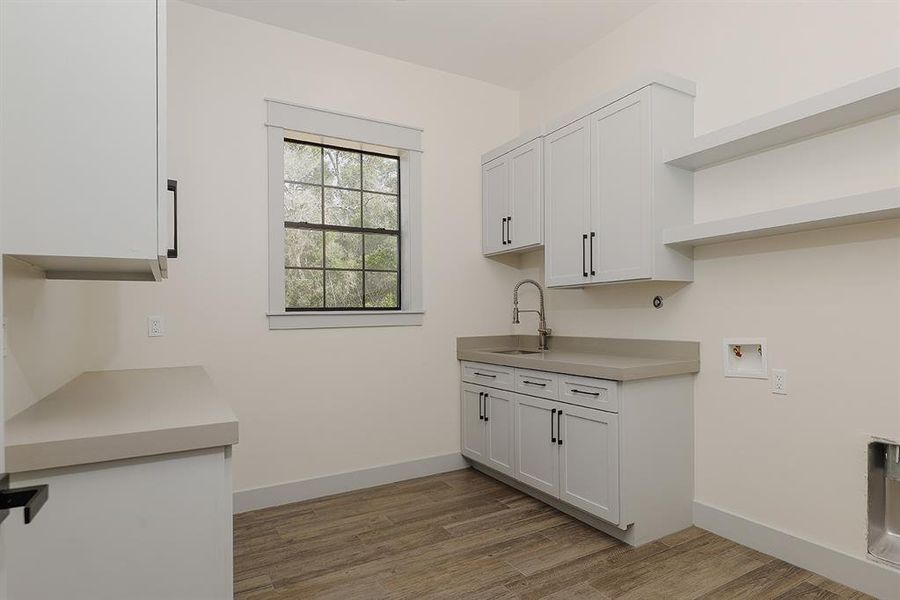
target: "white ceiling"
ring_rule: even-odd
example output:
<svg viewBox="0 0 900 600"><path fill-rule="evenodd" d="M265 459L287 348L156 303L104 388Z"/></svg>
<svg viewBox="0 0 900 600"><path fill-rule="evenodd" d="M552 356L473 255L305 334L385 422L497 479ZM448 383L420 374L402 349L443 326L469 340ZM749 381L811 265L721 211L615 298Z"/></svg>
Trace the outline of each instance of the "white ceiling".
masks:
<svg viewBox="0 0 900 600"><path fill-rule="evenodd" d="M517 89L523 88L538 75L572 56L653 3L642 0L260 0L186 0L192 3L375 53Z"/></svg>

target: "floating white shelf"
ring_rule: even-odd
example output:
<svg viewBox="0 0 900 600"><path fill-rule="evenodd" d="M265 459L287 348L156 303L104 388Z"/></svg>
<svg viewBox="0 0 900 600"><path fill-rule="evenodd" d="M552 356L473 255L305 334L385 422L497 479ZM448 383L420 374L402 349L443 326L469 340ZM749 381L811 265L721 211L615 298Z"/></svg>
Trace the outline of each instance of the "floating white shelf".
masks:
<svg viewBox="0 0 900 600"><path fill-rule="evenodd" d="M663 230L663 242L667 245L696 246L810 230L896 218L900 218L900 188L889 188L884 190L837 198L731 218Z"/></svg>
<svg viewBox="0 0 900 600"><path fill-rule="evenodd" d="M697 170L826 133L858 123L900 112L900 69L893 69L784 107L698 137L669 153L665 162L684 169Z"/></svg>

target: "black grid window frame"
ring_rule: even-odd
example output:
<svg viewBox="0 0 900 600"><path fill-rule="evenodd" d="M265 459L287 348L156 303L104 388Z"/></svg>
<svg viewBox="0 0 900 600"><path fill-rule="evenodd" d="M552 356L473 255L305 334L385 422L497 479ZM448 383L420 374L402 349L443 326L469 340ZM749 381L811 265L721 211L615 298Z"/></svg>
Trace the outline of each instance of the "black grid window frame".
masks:
<svg viewBox="0 0 900 600"><path fill-rule="evenodd" d="M303 312L402 311L402 237L401 233L402 213L402 199L400 160L398 156L332 145L304 141L285 137L283 142L320 148L322 183L313 183L284 179L284 183L319 187L322 216L322 223L283 221L285 229L322 231L322 267L294 267L285 265L284 270L317 271L322 273L322 307L285 307L286 312ZM397 197L397 229L375 228L325 224L325 200L324 195L326 189L360 192L361 204L365 193ZM327 149L359 154L361 163L364 155L386 158L397 161L397 193L393 194L365 189L362 164L360 164L360 189L325 184L324 151ZM367 273L395 273L397 277L396 306L388 307L328 307L326 275L327 271L340 272L358 272L362 274L362 296L364 305L366 299L365 282ZM362 233L362 268L326 268L326 253L325 232ZM391 235L396 236L397 246L397 270L367 269L365 265L365 246L366 234ZM364 217L362 204L360 210L361 224Z"/></svg>

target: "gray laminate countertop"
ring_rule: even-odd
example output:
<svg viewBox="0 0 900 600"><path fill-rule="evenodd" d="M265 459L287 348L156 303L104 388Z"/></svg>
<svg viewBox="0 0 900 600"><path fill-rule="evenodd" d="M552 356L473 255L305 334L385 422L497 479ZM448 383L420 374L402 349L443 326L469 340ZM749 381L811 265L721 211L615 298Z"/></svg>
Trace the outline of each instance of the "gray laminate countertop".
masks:
<svg viewBox="0 0 900 600"><path fill-rule="evenodd" d="M208 375L201 366L86 372L6 422L6 470L12 473L232 445L238 442L238 421L230 408L217 393Z"/></svg>
<svg viewBox="0 0 900 600"><path fill-rule="evenodd" d="M699 372L700 367L699 354L699 342L685 341L650 340L553 336L549 338L549 350L533 354L503 354L502 351L518 349L535 350L537 346L537 336L520 335L457 337L457 358L461 360L621 381L626 381Z"/></svg>

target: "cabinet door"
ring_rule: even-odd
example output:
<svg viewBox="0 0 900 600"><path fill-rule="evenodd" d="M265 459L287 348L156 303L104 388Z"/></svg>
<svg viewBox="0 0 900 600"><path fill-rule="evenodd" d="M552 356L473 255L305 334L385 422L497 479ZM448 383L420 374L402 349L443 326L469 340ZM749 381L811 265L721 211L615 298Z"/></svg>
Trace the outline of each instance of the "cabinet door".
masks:
<svg viewBox="0 0 900 600"><path fill-rule="evenodd" d="M514 249L538 245L542 242L543 205L542 172L542 139L537 139L516 149L509 154L509 220L507 236L508 248Z"/></svg>
<svg viewBox="0 0 900 600"><path fill-rule="evenodd" d="M590 241L592 281L606 282L646 278L651 276L652 225L650 221L651 182L650 161L649 88L627 97L591 115L591 235Z"/></svg>
<svg viewBox="0 0 900 600"><path fill-rule="evenodd" d="M506 225L505 220L509 215L509 165L508 160L505 156L494 160L482 166L482 201L483 223L483 253L488 254L497 252L507 249L507 245L503 243L506 238Z"/></svg>
<svg viewBox="0 0 900 600"><path fill-rule="evenodd" d="M562 405L551 401L515 394L516 421L515 426L516 444L515 448L516 460L515 479L553 496L558 496L559 488L559 455L556 439L557 421L556 417L557 407Z"/></svg>
<svg viewBox="0 0 900 600"><path fill-rule="evenodd" d="M50 271L130 270L133 264L151 260L159 270L158 203L160 199L158 132L166 130L158 115L158 28L166 29L155 0L135 0L127 2L0 2L0 143L3 147L3 177L0 181L0 196L3 200L3 253L26 255Z"/></svg>
<svg viewBox="0 0 900 600"><path fill-rule="evenodd" d="M545 227L545 281L547 286L564 286L590 282L587 274L586 239L590 218L590 162L589 158L590 146L589 121L587 117L551 133L545 139L544 147Z"/></svg>
<svg viewBox="0 0 900 600"><path fill-rule="evenodd" d="M486 464L494 469L510 476L514 476L514 403L513 394L494 390L485 391Z"/></svg>
<svg viewBox="0 0 900 600"><path fill-rule="evenodd" d="M560 420L562 443L559 447L560 499L612 523L619 523L619 486L618 415L602 411L561 404L563 413Z"/></svg>
<svg viewBox="0 0 900 600"><path fill-rule="evenodd" d="M463 384L461 392L461 453L467 457L480 462L485 462L485 430L483 416L483 397L484 389L478 386Z"/></svg>

